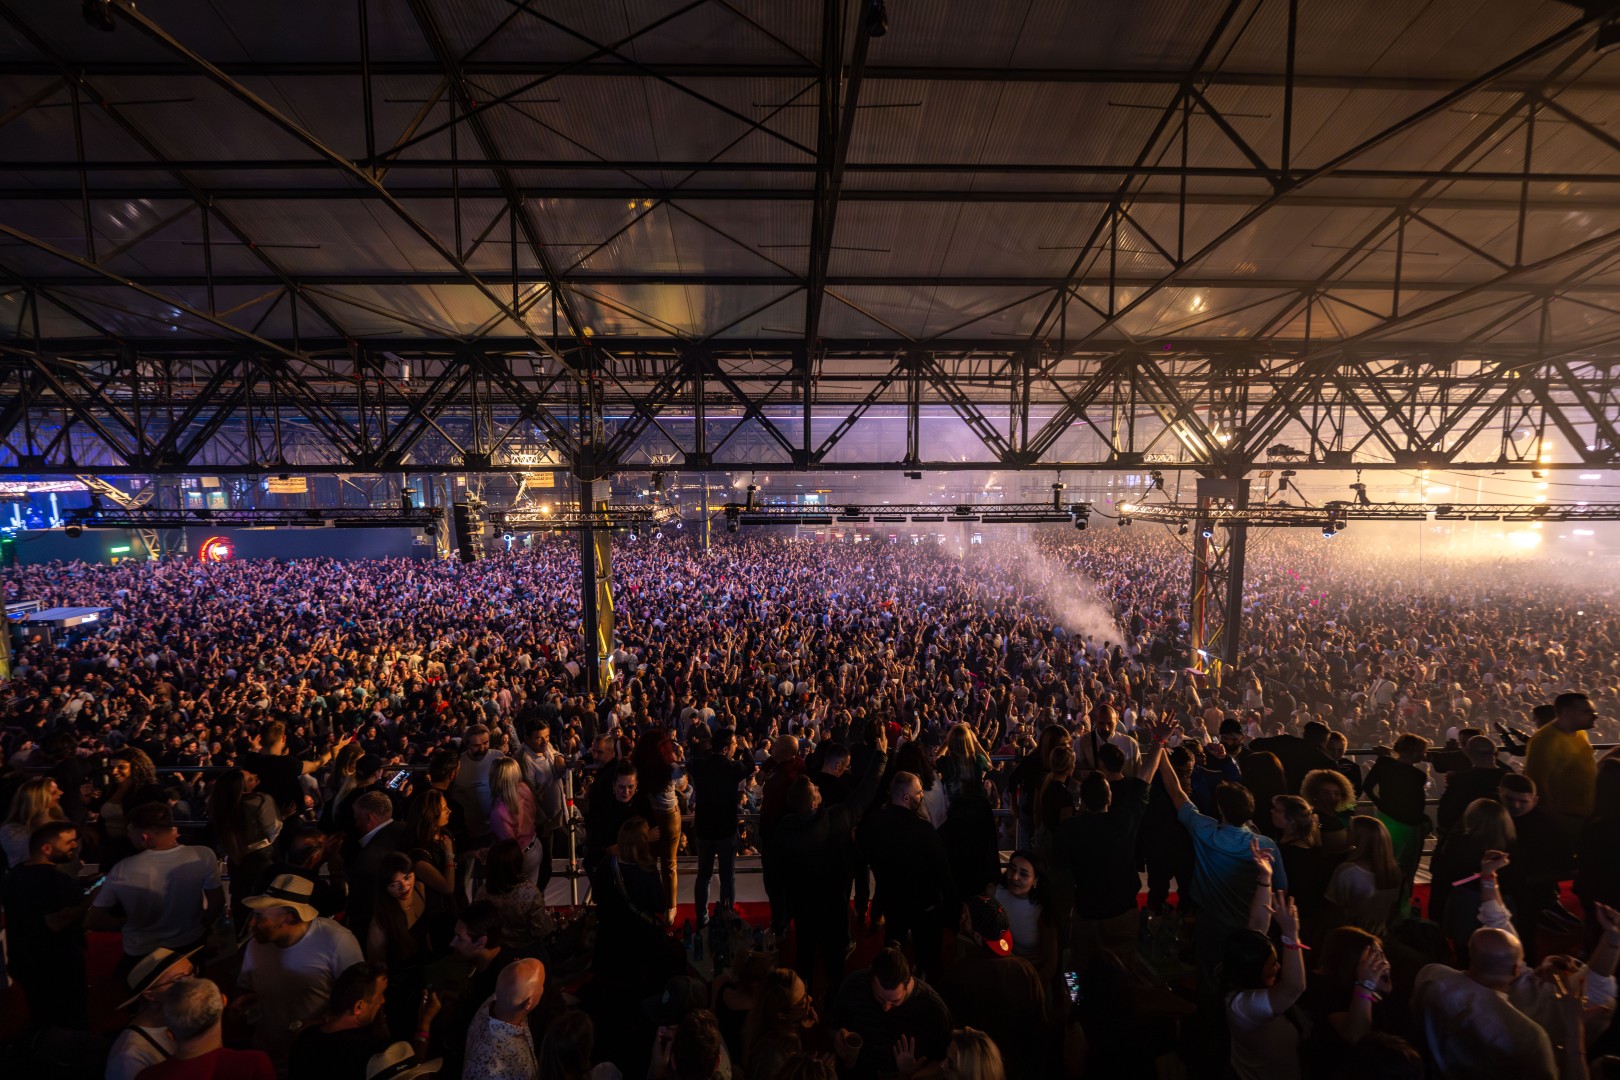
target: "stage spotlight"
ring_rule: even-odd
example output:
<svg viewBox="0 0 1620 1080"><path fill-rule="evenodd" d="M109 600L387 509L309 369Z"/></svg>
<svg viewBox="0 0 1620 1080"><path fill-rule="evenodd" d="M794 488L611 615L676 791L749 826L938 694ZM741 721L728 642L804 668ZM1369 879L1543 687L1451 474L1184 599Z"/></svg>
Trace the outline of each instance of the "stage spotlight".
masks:
<svg viewBox="0 0 1620 1080"><path fill-rule="evenodd" d="M64 530L67 537L72 538L77 538L81 536L83 531L82 526L75 523L66 525Z"/></svg>
<svg viewBox="0 0 1620 1080"><path fill-rule="evenodd" d="M1200 523L1199 530L1200 536L1205 539L1210 539L1213 535L1213 525L1208 521Z"/></svg>
<svg viewBox="0 0 1620 1080"><path fill-rule="evenodd" d="M1178 536L1187 536L1190 531L1190 527L1187 522L1183 522L1179 525L1178 532Z"/></svg>
<svg viewBox="0 0 1620 1080"><path fill-rule="evenodd" d="M1331 539L1336 533L1334 523L1330 521L1323 526L1322 531L1322 535L1324 539Z"/></svg>
<svg viewBox="0 0 1620 1080"><path fill-rule="evenodd" d="M1367 487L1365 483L1361 482L1357 482L1350 485L1351 490L1355 491L1357 504L1363 506L1370 505L1370 500L1367 493Z"/></svg>
<svg viewBox="0 0 1620 1080"><path fill-rule="evenodd" d="M1088 518L1083 515L1077 515L1074 519L1074 526L1077 531L1083 531L1087 529L1089 524Z"/></svg>
<svg viewBox="0 0 1620 1080"><path fill-rule="evenodd" d="M1155 470L1150 473L1150 477L1152 482L1152 487L1162 491L1164 490L1164 478L1162 472Z"/></svg>
<svg viewBox="0 0 1620 1080"><path fill-rule="evenodd" d="M1126 527L1129 523L1129 519L1122 516L1117 519L1116 523L1117 527L1121 528Z"/></svg>

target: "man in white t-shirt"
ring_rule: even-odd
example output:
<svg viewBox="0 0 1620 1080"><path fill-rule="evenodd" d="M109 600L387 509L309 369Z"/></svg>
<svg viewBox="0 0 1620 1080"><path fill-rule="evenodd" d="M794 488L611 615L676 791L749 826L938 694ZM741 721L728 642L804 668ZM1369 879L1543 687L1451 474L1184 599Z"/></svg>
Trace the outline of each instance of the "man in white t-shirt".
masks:
<svg viewBox="0 0 1620 1080"><path fill-rule="evenodd" d="M225 899L219 878L217 857L206 847L180 844L170 806L156 802L138 807L129 816L128 836L139 852L113 865L86 918L86 928L92 931L121 931L125 958L119 969L121 974L129 971L141 959L160 947L182 952L203 942L209 927L224 911Z"/></svg>
<svg viewBox="0 0 1620 1080"><path fill-rule="evenodd" d="M345 969L364 960L355 935L331 919L320 917L311 902L315 883L297 875L278 875L263 893L242 901L252 912L249 924L253 935L244 952L239 984L259 1007L253 1045L267 1052L281 1074L285 1074L287 1054L298 1029L324 1011L336 979ZM241 998L232 1004L245 1004Z"/></svg>

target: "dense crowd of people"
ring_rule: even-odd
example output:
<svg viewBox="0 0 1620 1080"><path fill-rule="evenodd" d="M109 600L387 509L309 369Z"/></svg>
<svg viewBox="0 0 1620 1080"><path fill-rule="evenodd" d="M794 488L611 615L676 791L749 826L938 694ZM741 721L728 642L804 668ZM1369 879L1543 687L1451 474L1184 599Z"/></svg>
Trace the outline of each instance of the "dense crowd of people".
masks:
<svg viewBox="0 0 1620 1080"><path fill-rule="evenodd" d="M1607 1076L1620 920L1620 761L1592 748L1620 736L1620 633L1610 578L1536 557L1424 560L1378 537L1257 534L1249 550L1242 657L1215 670L1189 652L1187 546L1168 530L1139 527L957 542L816 543L755 533L717 537L710 552L678 533L615 544L615 647L605 693L581 665L578 543L541 540L472 564L387 560L24 566L5 575L6 598L111 609L92 632L23 641L3 701L0 841L8 972L28 1005L16 1052L70 1074L190 1080L234 1069L249 1077L747 1078L1145 1076ZM738 910L739 860L758 855L767 908ZM575 864L587 905L547 903L553 877Z"/></svg>

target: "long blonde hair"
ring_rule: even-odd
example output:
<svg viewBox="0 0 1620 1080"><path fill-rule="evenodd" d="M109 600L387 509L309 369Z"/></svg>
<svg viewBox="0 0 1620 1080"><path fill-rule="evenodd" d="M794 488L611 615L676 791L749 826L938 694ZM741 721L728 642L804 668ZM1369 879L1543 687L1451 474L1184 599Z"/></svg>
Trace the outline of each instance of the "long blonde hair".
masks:
<svg viewBox="0 0 1620 1080"><path fill-rule="evenodd" d="M964 722L959 722L951 727L947 735L945 744L948 756L954 757L970 762L975 761L983 752L972 728Z"/></svg>
<svg viewBox="0 0 1620 1080"><path fill-rule="evenodd" d="M51 788L56 784L52 777L44 776L29 779L15 792L4 824L22 826L30 830L48 821L66 821L66 817L51 794Z"/></svg>
<svg viewBox="0 0 1620 1080"><path fill-rule="evenodd" d="M971 1027L965 1027L954 1035L948 1048L943 1066L944 1075L953 1080L1005 1080L1005 1069L1000 1052L993 1040L984 1032Z"/></svg>
<svg viewBox="0 0 1620 1080"><path fill-rule="evenodd" d="M518 816L521 803L520 789L523 783L520 766L516 760L503 757L494 763L490 776L490 789L493 801L505 805L515 821Z"/></svg>
<svg viewBox="0 0 1620 1080"><path fill-rule="evenodd" d="M1366 815L1358 815L1351 818L1349 829L1352 850L1347 862L1362 866L1374 874L1376 887L1380 889L1397 888L1401 883L1401 872L1394 856L1392 839L1386 827L1377 818Z"/></svg>

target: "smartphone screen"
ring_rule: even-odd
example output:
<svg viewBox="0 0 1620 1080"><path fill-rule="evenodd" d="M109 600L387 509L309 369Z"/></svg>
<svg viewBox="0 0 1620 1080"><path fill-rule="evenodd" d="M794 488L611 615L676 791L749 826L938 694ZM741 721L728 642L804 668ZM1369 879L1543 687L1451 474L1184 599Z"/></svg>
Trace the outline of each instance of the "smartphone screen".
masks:
<svg viewBox="0 0 1620 1080"><path fill-rule="evenodd" d="M1065 985L1072 1003L1078 1003L1082 1000L1080 979L1078 971L1065 971L1063 975Z"/></svg>
<svg viewBox="0 0 1620 1080"><path fill-rule="evenodd" d="M391 789L397 789L401 787L405 780L408 774L408 770L402 770L395 773L389 781L387 786Z"/></svg>

